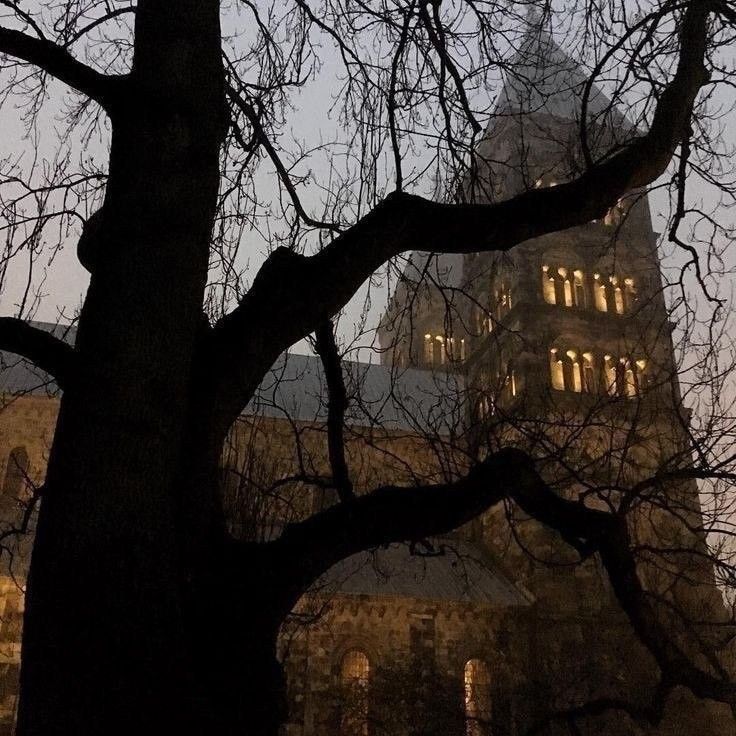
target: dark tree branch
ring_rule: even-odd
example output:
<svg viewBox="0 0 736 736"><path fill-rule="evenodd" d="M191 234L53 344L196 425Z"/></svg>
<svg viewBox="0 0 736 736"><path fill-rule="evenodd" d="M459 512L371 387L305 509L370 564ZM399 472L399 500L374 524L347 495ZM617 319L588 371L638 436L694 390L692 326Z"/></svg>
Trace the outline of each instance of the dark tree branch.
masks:
<svg viewBox="0 0 736 736"><path fill-rule="evenodd" d="M348 399L342 372L341 360L335 338L332 321L325 321L316 331L315 349L321 359L325 375L328 393L328 415L327 420L328 450L334 486L341 501L346 503L354 498L353 487L345 457L344 432L344 423L345 413L348 407Z"/></svg>
<svg viewBox="0 0 736 736"><path fill-rule="evenodd" d="M286 575L299 577L298 590L302 591L338 562L361 551L397 542L416 542L451 531L476 517L511 494L513 485L530 477L527 473L520 478L517 467L520 455L527 471L531 469L527 456L512 448L496 452L477 465L464 477L456 481L436 485L412 487L384 486L356 498L353 503L333 506L301 522L288 526L281 538L269 545L287 567Z"/></svg>
<svg viewBox="0 0 736 736"><path fill-rule="evenodd" d="M215 326L211 345L214 393L220 423L229 426L248 401L260 378L281 352L310 333L344 306L366 279L392 257L410 250L462 253L485 251L505 251L526 240L597 220L625 193L652 183L667 169L675 150L689 126L694 102L708 75L704 67L710 3L692 1L683 17L681 28L681 53L676 73L660 97L649 132L606 161L592 166L579 178L552 188L531 190L499 204L443 204L404 193L390 195L371 212L318 253L309 257L280 248L269 257L238 307Z"/></svg>
<svg viewBox="0 0 736 736"><path fill-rule="evenodd" d="M117 84L126 77L104 75L76 59L64 48L46 39L35 38L17 30L0 27L0 53L31 63L79 92L88 96L96 101L104 108L109 110L117 96Z"/></svg>
<svg viewBox="0 0 736 736"><path fill-rule="evenodd" d="M66 41L65 46L70 46L95 28L115 18L128 14L133 14L137 11L135 7L124 7L112 10L100 17L95 19L77 31Z"/></svg>
<svg viewBox="0 0 736 736"><path fill-rule="evenodd" d="M72 346L44 330L33 326L21 319L6 317L0 319L0 349L20 356L30 361L39 368L51 375L62 389L66 387L70 380L73 367L74 353Z"/></svg>
<svg viewBox="0 0 736 736"><path fill-rule="evenodd" d="M232 85L228 84L226 88L226 93L231 100L245 116L253 130L253 137L265 150L272 162L280 179L290 198L299 218L310 227L319 228L338 232L342 229L338 224L317 220L308 215L304 209L293 182L287 169L264 129L257 111Z"/></svg>

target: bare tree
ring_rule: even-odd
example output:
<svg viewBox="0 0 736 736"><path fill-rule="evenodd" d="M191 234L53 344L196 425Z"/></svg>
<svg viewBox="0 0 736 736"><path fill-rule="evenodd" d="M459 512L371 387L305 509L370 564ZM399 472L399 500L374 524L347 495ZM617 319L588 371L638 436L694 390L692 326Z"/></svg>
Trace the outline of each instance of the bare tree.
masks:
<svg viewBox="0 0 736 736"><path fill-rule="evenodd" d="M32 134L51 100L65 124L50 154L3 162L4 264L21 253L36 265L54 227L57 246L84 221L76 252L90 277L73 350L22 320L36 303L30 285L18 317L0 319L0 344L52 374L64 391L40 509L27 596L18 733L275 733L283 714L283 681L275 650L278 627L304 591L332 565L357 551L400 540L418 541L454 529L506 501L555 530L580 554L599 556L622 606L670 685L733 705L735 687L712 657L691 658L643 590L626 517L555 493L554 481L535 470L526 451L510 445L496 446L457 477L429 484L383 485L361 495L352 493L338 427L328 431L330 485L341 501L287 526L276 540L239 540L223 522L219 465L227 435L273 363L289 346L315 332L330 383L335 356L325 326L384 264L410 250L456 253L507 251L527 239L602 218L624 195L659 180L679 150L678 193L693 172L717 181L718 143L707 129L707 100L719 83L730 84L721 53L733 34L734 10L724 2L655 3L632 12L623 4L580 3L564 17L595 56L595 73L611 75L615 102L629 101L639 127L603 154L595 143L597 121L583 114L580 170L565 184L480 200L464 185L474 174L476 146L492 107L484 90L502 68L512 75L521 19L504 4L480 3L232 3L222 27L220 2L144 0L120 7L88 0L25 5L5 1L0 50L5 56L3 114L12 114L15 100ZM347 134L328 143L281 145L290 110L319 71L321 47L330 46L339 66L339 119ZM269 255L248 286L237 271L237 252L260 240L267 243ZM73 164L92 135L109 141L109 162ZM433 169L451 197L439 202L411 193ZM326 152L328 175L314 183L304 166ZM330 395L330 417L337 423L343 410L339 391ZM319 207L306 205L307 183L323 197ZM674 234L687 213L677 199ZM408 164L423 141L429 154ZM556 14L541 3L541 23ZM59 82L74 92L57 98ZM694 262L713 253L709 242Z"/></svg>

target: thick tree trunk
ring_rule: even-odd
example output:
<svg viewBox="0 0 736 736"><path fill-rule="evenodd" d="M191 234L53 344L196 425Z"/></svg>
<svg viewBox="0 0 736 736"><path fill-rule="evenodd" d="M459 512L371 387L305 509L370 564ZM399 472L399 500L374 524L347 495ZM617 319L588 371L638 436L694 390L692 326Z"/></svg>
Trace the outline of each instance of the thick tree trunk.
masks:
<svg viewBox="0 0 736 736"><path fill-rule="evenodd" d="M126 96L115 107L109 179L105 203L85 259L93 275L77 330L78 375L65 392L51 455L27 590L18 733L22 736L62 734L202 733L197 724L198 697L186 639L183 603L190 576L186 565L204 544L211 520L202 519L200 531L193 525L192 497L178 488L184 462L186 427L191 418L192 364L207 273L208 251L218 185L218 154L223 132L223 106L218 3L213 0L142 0L137 7L135 60Z"/></svg>

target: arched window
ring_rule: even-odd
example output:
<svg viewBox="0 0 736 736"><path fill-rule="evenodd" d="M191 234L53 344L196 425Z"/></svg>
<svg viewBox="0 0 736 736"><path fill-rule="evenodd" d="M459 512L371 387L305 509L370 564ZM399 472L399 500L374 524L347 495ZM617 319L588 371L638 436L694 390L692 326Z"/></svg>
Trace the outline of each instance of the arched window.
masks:
<svg viewBox="0 0 736 736"><path fill-rule="evenodd" d="M647 388L647 375L646 371L647 367L647 362L643 359L635 360L635 367L638 392L641 392Z"/></svg>
<svg viewBox="0 0 736 736"><path fill-rule="evenodd" d="M582 377L581 368L577 352L573 350L568 350L566 354L571 362L571 389L576 392L582 392Z"/></svg>
<svg viewBox="0 0 736 736"><path fill-rule="evenodd" d="M24 447L15 447L10 453L7 462L3 487L3 494L4 496L16 499L20 498L23 494L26 484L29 467L30 466L28 455Z"/></svg>
<svg viewBox="0 0 736 736"><path fill-rule="evenodd" d="M545 302L552 305L556 304L555 278L550 274L549 266L545 265L542 267L543 275L543 295Z"/></svg>
<svg viewBox="0 0 736 736"><path fill-rule="evenodd" d="M429 366L433 365L434 361L434 343L432 337L430 333L424 335L424 363Z"/></svg>
<svg viewBox="0 0 736 736"><path fill-rule="evenodd" d="M625 278L624 283L625 301L627 310L631 310L636 302L636 292L633 278Z"/></svg>
<svg viewBox="0 0 736 736"><path fill-rule="evenodd" d="M598 310L604 312L608 311L608 306L607 301L605 284L602 282L600 274L596 273L594 276L594 295L595 305Z"/></svg>
<svg viewBox="0 0 736 736"><path fill-rule="evenodd" d="M585 391L592 393L596 392L595 368L594 355L590 352L583 352L582 356L583 360L583 387Z"/></svg>
<svg viewBox="0 0 736 736"><path fill-rule="evenodd" d="M368 657L362 650L352 649L345 653L341 661L340 676L344 697L341 718L341 736L368 736L370 663Z"/></svg>
<svg viewBox="0 0 736 736"><path fill-rule="evenodd" d="M568 275L567 269L563 268L558 268L558 274L562 280L563 290L563 297L565 306L570 307L573 305L573 298L572 285Z"/></svg>
<svg viewBox="0 0 736 736"><path fill-rule="evenodd" d="M613 290L615 310L618 314L623 314L625 310L624 301L624 294L617 277L614 275L609 277L610 282Z"/></svg>
<svg viewBox="0 0 736 736"><path fill-rule="evenodd" d="M604 355L604 366L603 368L606 391L609 395L614 396L617 394L617 375L616 362L611 355Z"/></svg>
<svg viewBox="0 0 736 736"><path fill-rule="evenodd" d="M624 367L624 378L625 393L627 397L635 397L638 393L637 379L635 374L634 365L630 359L626 358L621 360Z"/></svg>
<svg viewBox="0 0 736 736"><path fill-rule="evenodd" d="M466 664L464 670L464 681L466 736L487 736L490 732L491 709L490 674L487 664L479 659L471 659Z"/></svg>
<svg viewBox="0 0 736 736"><path fill-rule="evenodd" d="M443 336L439 335L434 338L437 344L435 348L435 354L439 353L439 364L444 366L446 358L446 353L445 340Z"/></svg>
<svg viewBox="0 0 736 736"><path fill-rule="evenodd" d="M565 386L564 375L564 368L562 359L557 348L552 348L550 351L550 368L552 388L559 390L564 390Z"/></svg>
<svg viewBox="0 0 736 736"><path fill-rule="evenodd" d="M575 270L573 274L574 294L576 307L584 308L586 305L586 301L584 285L584 276L582 270Z"/></svg>

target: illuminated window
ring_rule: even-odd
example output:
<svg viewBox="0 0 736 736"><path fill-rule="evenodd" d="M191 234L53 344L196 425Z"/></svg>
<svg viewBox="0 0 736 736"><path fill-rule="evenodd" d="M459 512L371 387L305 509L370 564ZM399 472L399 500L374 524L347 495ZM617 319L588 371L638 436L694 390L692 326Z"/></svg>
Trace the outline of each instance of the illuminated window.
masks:
<svg viewBox="0 0 736 736"><path fill-rule="evenodd" d="M633 278L624 278L624 288L626 305L628 310L631 310L637 299Z"/></svg>
<svg viewBox="0 0 736 736"><path fill-rule="evenodd" d="M552 388L559 390L564 390L565 386L564 375L564 367L557 348L552 348L550 351L550 367Z"/></svg>
<svg viewBox="0 0 736 736"><path fill-rule="evenodd" d="M490 674L487 664L479 659L471 659L466 664L464 670L464 681L466 736L487 736L490 732L491 711Z"/></svg>
<svg viewBox="0 0 736 736"><path fill-rule="evenodd" d="M619 283L617 276L610 276L609 279L613 289L615 309L618 314L624 314L624 295Z"/></svg>
<svg viewBox="0 0 736 736"><path fill-rule="evenodd" d="M341 736L368 736L370 663L366 654L358 649L348 651L343 657L341 664L341 683L344 693L344 699L341 722Z"/></svg>
<svg viewBox="0 0 736 736"><path fill-rule="evenodd" d="M549 270L549 266L542 266L543 276L543 296L546 303L554 305L556 302L555 281Z"/></svg>
<svg viewBox="0 0 736 736"><path fill-rule="evenodd" d="M584 286L584 279L583 272L579 270L574 270L573 275L574 292L575 304L579 307L583 308L586 306L586 302Z"/></svg>
<svg viewBox="0 0 736 736"><path fill-rule="evenodd" d="M12 498L17 499L21 498L26 485L29 466L30 465L28 455L24 447L15 447L10 453L8 458L3 486L3 495Z"/></svg>
<svg viewBox="0 0 736 736"><path fill-rule="evenodd" d="M569 359L570 357L571 365L572 390L576 392L581 392L582 388L582 383L581 368L576 351L568 350L566 354Z"/></svg>
<svg viewBox="0 0 736 736"><path fill-rule="evenodd" d="M511 309L512 303L511 290L506 284L501 283L500 288L496 289L494 293L495 297L496 311L497 318L499 319Z"/></svg>
<svg viewBox="0 0 736 736"><path fill-rule="evenodd" d="M606 384L606 391L609 395L614 396L617 394L617 376L616 363L611 355L604 355L604 376Z"/></svg>
<svg viewBox="0 0 736 736"><path fill-rule="evenodd" d="M573 300L572 285L569 278L567 269L563 268L559 268L558 273L562 280L563 288L564 305L570 307L573 305Z"/></svg>
<svg viewBox="0 0 736 736"><path fill-rule="evenodd" d="M625 393L627 397L635 397L638 393L637 381L636 378L633 365L629 359L623 358L620 361L623 367Z"/></svg>
<svg viewBox="0 0 736 736"><path fill-rule="evenodd" d="M605 284L602 282L600 274L596 273L594 276L594 291L595 305L598 310L604 312L608 311L606 292Z"/></svg>
<svg viewBox="0 0 736 736"><path fill-rule="evenodd" d="M439 361L440 365L444 365L446 358L446 352L445 341L443 337L439 335L435 337L435 340L438 344L435 349L439 354Z"/></svg>
<svg viewBox="0 0 736 736"><path fill-rule="evenodd" d="M583 386L585 391L592 393L596 391L595 369L594 358L591 352L585 352L582 354L583 360Z"/></svg>
<svg viewBox="0 0 736 736"><path fill-rule="evenodd" d="M636 360L635 364L636 376L638 387L639 392L643 391L647 385L647 376L646 372L647 364L645 360L641 359L640 360Z"/></svg>
<svg viewBox="0 0 736 736"><path fill-rule="evenodd" d="M425 334L424 339L424 361L426 365L433 365L434 361L434 343L431 334Z"/></svg>
<svg viewBox="0 0 736 736"><path fill-rule="evenodd" d="M479 336L483 336L489 333L492 328L492 323L490 318L482 308L477 307L475 312L476 318L476 332Z"/></svg>
<svg viewBox="0 0 736 736"><path fill-rule="evenodd" d="M466 359L466 346L464 338L460 338L460 360L463 361Z"/></svg>

